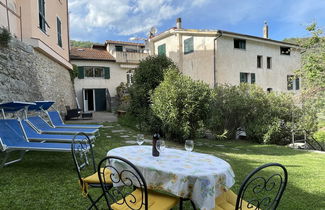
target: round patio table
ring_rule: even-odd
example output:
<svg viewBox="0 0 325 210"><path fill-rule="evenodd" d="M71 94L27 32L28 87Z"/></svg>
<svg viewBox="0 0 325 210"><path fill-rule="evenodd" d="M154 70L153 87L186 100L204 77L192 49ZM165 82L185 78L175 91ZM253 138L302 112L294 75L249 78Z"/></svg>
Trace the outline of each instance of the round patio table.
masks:
<svg viewBox="0 0 325 210"><path fill-rule="evenodd" d="M120 156L130 161L140 170L144 177L147 184L148 189L165 191L179 197L192 199L197 208L204 209L214 209L215 205L215 198L224 192L235 183L234 178L235 176L230 165L225 161L212 155L194 152L189 152L182 150L167 148L157 157L152 157L152 146L123 146L111 150L106 154L109 156Z"/></svg>

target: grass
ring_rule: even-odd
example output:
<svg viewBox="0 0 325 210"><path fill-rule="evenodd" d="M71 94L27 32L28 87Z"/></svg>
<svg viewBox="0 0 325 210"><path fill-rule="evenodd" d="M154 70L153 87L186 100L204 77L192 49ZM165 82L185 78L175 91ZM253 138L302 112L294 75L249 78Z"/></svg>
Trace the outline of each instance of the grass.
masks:
<svg viewBox="0 0 325 210"><path fill-rule="evenodd" d="M247 174L255 168L265 163L272 162L278 162L284 164L287 168L289 175L288 185L278 209L325 209L325 154L321 154L294 150L285 147L272 145L259 145L248 143L244 141L217 141L202 139L196 140L195 151L214 155L228 161L231 165L236 175L236 182L232 189L233 191L237 192L241 183ZM89 206L89 202L87 198L82 197L73 163L71 153L28 152L22 161L4 168L0 169L0 209L84 209ZM101 135L97 140L94 148L97 163L106 155L107 151L113 148L126 145L125 138L121 138L119 133L113 133L111 129L118 130L125 129L124 135L129 135L129 140L134 138L136 131L130 128L124 127L116 123L105 124L108 125L113 125L115 128L102 128ZM167 146L183 149L183 146L173 142L167 142ZM96 190L92 190L91 193L98 191L94 194L101 192ZM190 209L188 202L185 209ZM100 204L104 207L104 201ZM151 138L149 135L145 138Z"/></svg>

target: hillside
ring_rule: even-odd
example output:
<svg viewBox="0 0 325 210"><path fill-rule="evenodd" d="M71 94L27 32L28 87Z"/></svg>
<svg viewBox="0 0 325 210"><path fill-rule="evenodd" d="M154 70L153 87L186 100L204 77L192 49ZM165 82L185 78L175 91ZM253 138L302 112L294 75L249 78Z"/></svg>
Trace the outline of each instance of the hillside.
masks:
<svg viewBox="0 0 325 210"><path fill-rule="evenodd" d="M70 40L70 43L71 47L77 47L88 48L92 48L90 47L94 44L99 44L99 43L88 41L82 41Z"/></svg>

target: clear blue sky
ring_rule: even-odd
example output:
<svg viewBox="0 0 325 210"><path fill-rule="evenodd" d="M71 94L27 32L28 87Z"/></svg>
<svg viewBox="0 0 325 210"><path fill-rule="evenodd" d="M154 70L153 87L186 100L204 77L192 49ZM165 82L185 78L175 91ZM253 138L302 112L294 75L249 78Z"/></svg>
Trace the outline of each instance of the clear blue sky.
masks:
<svg viewBox="0 0 325 210"><path fill-rule="evenodd" d="M70 33L71 39L80 40L87 40L102 43L106 40L111 40L128 41L130 37L141 37L145 38L147 33L153 25L158 29L158 33L175 26L176 18L181 16L183 23L183 28L196 29L217 29L258 36L262 36L262 28L265 20L269 26L269 38L279 40L289 37L304 37L309 35L305 30L305 26L316 21L321 28L325 28L325 0L69 0L70 24Z"/></svg>

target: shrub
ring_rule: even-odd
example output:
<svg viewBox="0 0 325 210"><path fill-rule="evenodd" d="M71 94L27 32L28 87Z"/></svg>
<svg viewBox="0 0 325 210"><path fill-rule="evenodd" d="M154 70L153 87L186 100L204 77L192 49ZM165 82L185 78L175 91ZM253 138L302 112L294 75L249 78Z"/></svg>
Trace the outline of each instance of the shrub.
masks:
<svg viewBox="0 0 325 210"><path fill-rule="evenodd" d="M293 100L291 96L287 94L273 93L267 93L257 86L249 84L242 84L238 86L223 85L219 86L214 89L214 98L211 106L212 112L209 124L209 127L217 136L227 131L228 138L234 138L236 133L237 128L241 127L245 129L247 135L250 140L260 143L276 143L283 144L287 141L287 137L290 131L292 121L300 118L298 117L292 119L292 112L295 112L298 116L300 113L299 108L293 105ZM280 127L280 122L285 126Z"/></svg>
<svg viewBox="0 0 325 210"><path fill-rule="evenodd" d="M133 85L129 88L130 98L130 106L128 111L135 116L139 124L142 129L146 127L151 132L158 132L157 128L161 127L160 121L153 115L149 105L151 104L150 97L150 92L154 90L162 81L165 70L169 68L169 67L176 68L176 65L170 59L165 56L150 56L140 62L139 67L135 71L133 79Z"/></svg>
<svg viewBox="0 0 325 210"><path fill-rule="evenodd" d="M208 85L199 81L193 81L190 77L182 75L176 69L171 69L165 73L164 81L155 89L151 97L153 103L152 106L153 113L162 121L162 128L167 138L183 141L187 138L195 138L198 132L204 125L209 115L209 106L211 98L211 91Z"/></svg>
<svg viewBox="0 0 325 210"><path fill-rule="evenodd" d="M128 88L125 83L121 82L119 86L117 88L116 86L117 97L118 105L117 109L120 110L128 110L130 101L130 97L128 93Z"/></svg>
<svg viewBox="0 0 325 210"><path fill-rule="evenodd" d="M3 47L8 47L8 45L11 39L12 38L10 33L5 27L1 27L0 30L0 46Z"/></svg>

